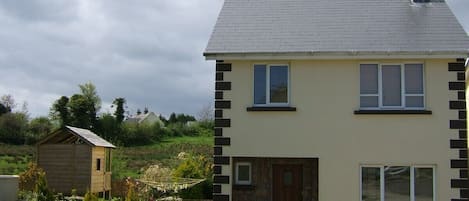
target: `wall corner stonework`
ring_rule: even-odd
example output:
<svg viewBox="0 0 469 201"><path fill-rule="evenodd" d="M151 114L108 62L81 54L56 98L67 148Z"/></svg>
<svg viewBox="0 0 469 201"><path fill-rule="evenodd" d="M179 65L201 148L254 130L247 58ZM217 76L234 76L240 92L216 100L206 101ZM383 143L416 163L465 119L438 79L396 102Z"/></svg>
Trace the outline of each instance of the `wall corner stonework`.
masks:
<svg viewBox="0 0 469 201"><path fill-rule="evenodd" d="M448 70L450 73L454 73L454 80L449 80L448 87L450 93L455 93L456 100L449 100L449 110L452 111L457 112L457 119L449 119L449 129L458 131L458 138L449 140L449 145L450 149L459 151L458 158L450 158L450 168L459 170L459 176L451 179L451 188L459 191L459 197L453 198L450 201L456 201L469 200L469 182L468 178L467 135L467 123L466 116L467 118L466 83L466 70L464 60L456 59L456 61L448 63Z"/></svg>
<svg viewBox="0 0 469 201"><path fill-rule="evenodd" d="M224 92L231 90L231 82L225 80L225 73L231 72L232 68L231 63L227 63L223 61L218 60L216 61L215 88L215 121L214 148L213 187L213 201L231 201L229 189L223 189L230 184L231 176L226 174L226 169L229 169L231 162L231 158L223 152L223 148L231 145L231 139L223 135L225 129L231 127L231 119L226 117L225 116L224 110L231 110L231 100L225 99Z"/></svg>

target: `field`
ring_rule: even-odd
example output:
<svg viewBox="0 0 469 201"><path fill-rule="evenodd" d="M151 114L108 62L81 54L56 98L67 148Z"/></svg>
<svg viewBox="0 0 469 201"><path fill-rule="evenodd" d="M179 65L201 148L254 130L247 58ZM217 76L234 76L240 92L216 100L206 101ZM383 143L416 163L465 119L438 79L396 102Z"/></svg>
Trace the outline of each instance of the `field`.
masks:
<svg viewBox="0 0 469 201"><path fill-rule="evenodd" d="M22 146L8 145L0 144L0 175L8 174L6 175L14 174L18 174L26 170L28 163L34 161L34 156L35 148L32 146L26 146L28 145Z"/></svg>
<svg viewBox="0 0 469 201"><path fill-rule="evenodd" d="M208 159L212 157L213 153L212 144L213 146L213 137L201 136L193 137L185 136L183 137L178 137L168 138L154 144L145 146L129 147L119 147L112 152L113 153L112 166L113 178L137 177L142 173L144 169L150 165L157 164L167 167L173 168L176 164L177 160L174 158L181 152L205 155ZM0 145L0 174L18 174L22 172L26 169L28 163L34 161L34 154L35 150L34 146L28 146Z"/></svg>
<svg viewBox="0 0 469 201"><path fill-rule="evenodd" d="M213 137L199 136L201 137L190 137L186 136L184 137L169 138L155 144L146 146L116 148L113 153L113 159L112 163L113 173L113 178L121 178L129 176L134 178L139 176L144 170L144 169L150 165L156 164L171 168L175 167L177 162L176 157L181 152L204 155L205 157L210 158L213 156Z"/></svg>

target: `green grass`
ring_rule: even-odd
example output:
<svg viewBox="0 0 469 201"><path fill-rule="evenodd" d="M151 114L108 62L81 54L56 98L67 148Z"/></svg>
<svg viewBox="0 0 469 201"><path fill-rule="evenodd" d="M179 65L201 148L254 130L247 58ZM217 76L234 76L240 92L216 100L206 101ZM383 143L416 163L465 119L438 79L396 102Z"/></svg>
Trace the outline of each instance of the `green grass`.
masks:
<svg viewBox="0 0 469 201"><path fill-rule="evenodd" d="M208 145L213 146L213 136L184 136L180 137L176 137L164 139L159 143L150 146L163 146L179 144L184 144L203 145Z"/></svg>
<svg viewBox="0 0 469 201"><path fill-rule="evenodd" d="M143 173L148 166L156 164L171 168L174 168L177 164L176 156L181 152L185 152L199 155L203 155L210 159L213 154L213 137L209 136L199 136L195 137L187 136L180 137L168 138L152 145L133 147L120 147L113 151L113 160L112 165L114 178L133 177L137 177Z"/></svg>
<svg viewBox="0 0 469 201"><path fill-rule="evenodd" d="M133 178L139 177L148 166L156 164L171 168L176 167L178 162L175 157L181 152L183 152L206 156L207 158L211 158L213 154L213 136L182 136L163 139L162 141L151 145L131 147L119 147L112 152L112 170L114 178L135 177ZM22 146L8 145L1 144L0 147L0 174L18 174L26 170L28 163L34 161L34 157L35 147L26 145Z"/></svg>
<svg viewBox="0 0 469 201"><path fill-rule="evenodd" d="M0 175L12 175L19 174L25 171L29 162L33 161L34 150L34 146L25 145L23 146L8 145L0 144Z"/></svg>

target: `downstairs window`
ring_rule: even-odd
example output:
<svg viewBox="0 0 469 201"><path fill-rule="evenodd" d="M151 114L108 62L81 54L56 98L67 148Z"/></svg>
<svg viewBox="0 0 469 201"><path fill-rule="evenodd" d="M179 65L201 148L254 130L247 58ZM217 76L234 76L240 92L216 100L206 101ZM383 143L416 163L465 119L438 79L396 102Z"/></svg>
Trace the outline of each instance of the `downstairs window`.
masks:
<svg viewBox="0 0 469 201"><path fill-rule="evenodd" d="M361 169L361 201L392 201L396 200L403 201L434 201L434 188L435 184L434 175L434 167L414 166L372 166L368 167L364 166Z"/></svg>

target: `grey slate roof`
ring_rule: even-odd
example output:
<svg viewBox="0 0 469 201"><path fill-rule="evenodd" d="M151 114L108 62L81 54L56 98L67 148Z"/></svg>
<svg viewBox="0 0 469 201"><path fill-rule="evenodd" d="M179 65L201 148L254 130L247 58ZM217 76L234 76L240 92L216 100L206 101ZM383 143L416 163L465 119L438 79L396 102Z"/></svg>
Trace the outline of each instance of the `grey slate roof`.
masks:
<svg viewBox="0 0 469 201"><path fill-rule="evenodd" d="M68 126L65 127L75 134L82 138L82 139L95 146L108 147L112 148L116 148L116 147L107 141L103 139L94 133L89 130L85 129Z"/></svg>
<svg viewBox="0 0 469 201"><path fill-rule="evenodd" d="M225 0L216 24L204 54L229 53L281 53L304 52L432 52L440 51L469 53L469 37L445 3L414 4L409 0Z"/></svg>

